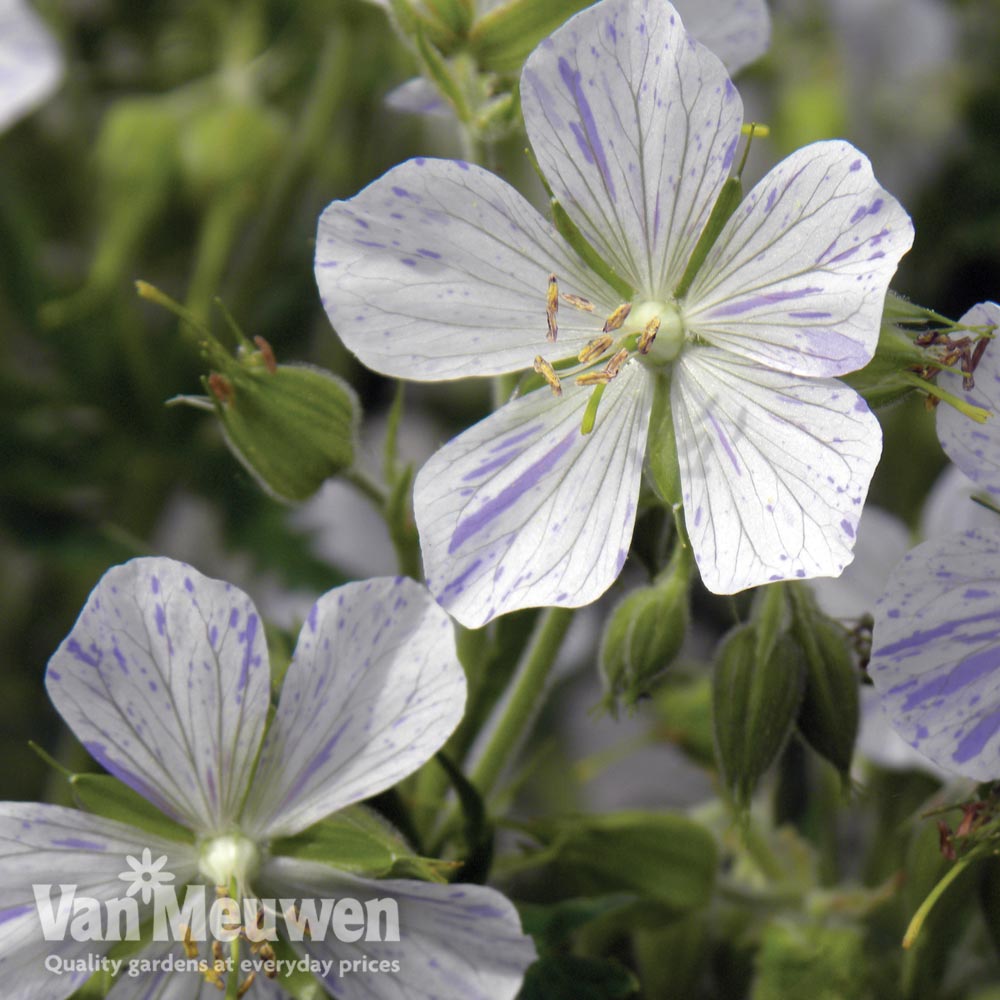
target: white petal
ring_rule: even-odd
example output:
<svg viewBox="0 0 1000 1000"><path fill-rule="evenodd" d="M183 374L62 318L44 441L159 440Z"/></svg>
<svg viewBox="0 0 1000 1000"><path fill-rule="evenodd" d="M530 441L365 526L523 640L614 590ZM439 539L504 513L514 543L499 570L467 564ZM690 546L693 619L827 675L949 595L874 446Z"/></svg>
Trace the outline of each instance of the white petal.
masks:
<svg viewBox="0 0 1000 1000"><path fill-rule="evenodd" d="M861 689L861 708L860 725L857 738L857 752L868 761L886 770L899 771L919 771L943 781L947 781L951 775L908 744L890 724L883 709L882 702L876 688L865 684Z"/></svg>
<svg viewBox="0 0 1000 1000"><path fill-rule="evenodd" d="M465 675L455 653L453 625L425 588L411 580L383 578L339 587L320 598L304 625L261 756L261 762L241 828L272 837L297 832L334 811L383 791L422 766L443 744L461 719L466 695Z"/></svg>
<svg viewBox="0 0 1000 1000"><path fill-rule="evenodd" d="M771 30L770 16L765 0L677 0L675 6L690 34L719 57L732 75L764 54L769 46Z"/></svg>
<svg viewBox="0 0 1000 1000"><path fill-rule="evenodd" d="M879 424L857 392L834 380L806 380L777 373L710 347L687 349L678 361L672 384L672 409L677 439L686 523L703 582L714 593L731 593L772 581L839 574L851 558L861 508L882 447Z"/></svg>
<svg viewBox="0 0 1000 1000"><path fill-rule="evenodd" d="M533 357L546 347L546 298L549 274L555 273L562 291L584 296L598 307L594 314L564 306L559 313L559 353L573 354L596 334L619 298L586 269L553 228L511 186L481 168L456 161L415 159L396 167L348 201L331 203L320 217L314 271L326 312L342 340L366 365L385 374L412 379L446 379L531 368Z"/></svg>
<svg viewBox="0 0 1000 1000"><path fill-rule="evenodd" d="M972 404L989 410L993 415L985 424L976 423L949 405L942 404L937 409L937 433L942 446L949 457L975 485L1000 498L1000 415L1000 350L995 340L988 343L974 373L974 389L964 390L961 375L943 372L937 377L940 386ZM962 325L986 327L1000 326L1000 307L991 301L975 305L959 320Z"/></svg>
<svg viewBox="0 0 1000 1000"><path fill-rule="evenodd" d="M823 577L811 580L811 587L823 611L832 618L856 619L873 610L893 569L910 548L910 533L904 522L898 517L871 504L866 504L857 527L856 557L838 578Z"/></svg>
<svg viewBox="0 0 1000 1000"><path fill-rule="evenodd" d="M0 131L4 130L45 100L56 88L61 80L64 70L63 60L56 42L43 22L24 0L1 0L0 5Z"/></svg>
<svg viewBox="0 0 1000 1000"><path fill-rule="evenodd" d="M727 223L699 271L686 299L685 319L689 328L714 344L776 369L802 375L833 376L860 369L872 358L877 341L885 295L900 258L912 245L913 224L897 201L876 182L867 158L848 143L828 140L802 148L778 164L754 188Z"/></svg>
<svg viewBox="0 0 1000 1000"><path fill-rule="evenodd" d="M734 159L742 117L742 103L717 57L689 38L673 8L663 0L606 0L576 15L531 54L525 65L520 88L527 132L541 167L557 198L604 260L637 286L641 298L664 298L672 292L683 273Z"/></svg>
<svg viewBox="0 0 1000 1000"><path fill-rule="evenodd" d="M374 900L394 900L397 906L399 941L361 940L356 943L338 940L331 931L321 940L309 940L295 946L316 959L333 961L333 970L325 982L332 993L343 1000L514 1000L526 969L537 957L531 938L523 933L515 907L499 892L479 885L430 883L408 880L370 880L354 877L319 864L284 858L271 858L262 877L269 891L288 898ZM394 969L373 975L358 970L344 974L339 963L359 961L367 956L369 961L398 963Z"/></svg>
<svg viewBox="0 0 1000 1000"><path fill-rule="evenodd" d="M75 941L67 928L66 934L46 942L42 931L34 888L37 884L58 916L62 885L74 887L76 897L89 897L102 901L125 898L129 886L118 875L129 868L127 857L140 855L147 847L155 857L166 853L169 859L163 868L181 882L193 877L197 863L193 848L167 841L126 825L71 809L51 805L9 802L0 804L0 979L4 983L3 996L9 1000L59 1000L73 992L91 972L55 974L44 967L45 957L50 954L69 959L103 955L113 942Z"/></svg>
<svg viewBox="0 0 1000 1000"><path fill-rule="evenodd" d="M428 585L445 609L466 627L477 628L497 616L521 608L551 605L574 608L595 601L612 583L622 568L632 535L652 396L652 380L634 360L606 388L591 434L581 434L582 417L592 390L565 383L564 397L555 399L546 387L514 400L447 444L431 458L416 477L414 503Z"/></svg>
<svg viewBox="0 0 1000 1000"><path fill-rule="evenodd" d="M450 104L443 98L437 88L423 77L416 77L393 89L385 98L385 103L388 108L397 112L430 116L454 120L455 115Z"/></svg>
<svg viewBox="0 0 1000 1000"><path fill-rule="evenodd" d="M948 464L940 474L925 499L920 519L919 536L927 540L970 529L983 529L990 530L997 526L997 515L986 507L973 501L972 497L983 492L956 465Z"/></svg>
<svg viewBox="0 0 1000 1000"><path fill-rule="evenodd" d="M108 571L95 588L73 629L49 662L46 684L51 699L76 736L106 769L174 818L202 833L226 829L241 805L261 739L269 698L269 671L265 639L252 601L236 587L205 577L185 564L162 558L136 559Z"/></svg>
<svg viewBox="0 0 1000 1000"><path fill-rule="evenodd" d="M1000 776L1000 539L996 531L969 531L929 541L911 551L896 569L877 608L869 673L883 698L883 706L894 727L907 742L939 766L982 782Z"/></svg>
<svg viewBox="0 0 1000 1000"><path fill-rule="evenodd" d="M218 1000L222 995L217 987L209 983L199 972L176 969L183 954L180 943L170 941L154 944L124 959L124 973L107 995L107 1000ZM258 973L247 996L252 1000L286 1000L292 996L262 974ZM243 948L239 957L240 964L260 959ZM207 944L200 944L200 958L211 961ZM241 978L242 982L249 973L245 973ZM128 972L130 965L135 972ZM149 972L140 971L149 967Z"/></svg>

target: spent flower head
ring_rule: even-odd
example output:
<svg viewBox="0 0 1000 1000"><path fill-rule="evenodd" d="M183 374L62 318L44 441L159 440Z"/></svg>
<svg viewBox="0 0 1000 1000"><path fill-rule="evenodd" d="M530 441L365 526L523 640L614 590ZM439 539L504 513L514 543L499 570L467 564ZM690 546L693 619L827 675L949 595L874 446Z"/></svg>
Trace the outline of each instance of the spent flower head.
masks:
<svg viewBox="0 0 1000 1000"><path fill-rule="evenodd" d="M861 397L833 377L861 368L873 356L888 282L912 240L912 224L900 206L875 180L866 157L844 141L818 142L787 157L736 206L731 178L742 127L742 102L719 59L689 36L672 6L658 0L605 0L573 18L538 47L524 66L520 93L528 135L556 202L560 232L496 175L462 162L414 159L391 170L351 200L330 204L319 222L315 272L327 314L348 347L373 369L402 378L436 380L534 369L537 389L525 392L439 450L416 477L414 503L429 587L445 608L470 628L517 608L543 605L580 606L600 597L622 569L633 530L644 458L672 454L675 435L686 526L703 580L716 593L730 593L770 581L838 574L851 558L856 526L881 445L880 427ZM734 199L728 221L717 230L719 199Z"/></svg>
<svg viewBox="0 0 1000 1000"><path fill-rule="evenodd" d="M89 812L36 803L0 803L0 924L3 928L0 967L6 996L35 1000L57 1000L72 993L91 974L84 964L59 977L49 971L46 955L70 961L104 954L112 944L76 933L45 941L34 886L76 886L76 895L103 903L139 893L145 903L167 884L219 886L232 898L299 900L392 898L398 907L399 940L329 940L290 933L288 910L271 916L298 956L331 963L322 984L330 995L347 996L351 981L342 979L340 961L389 959L382 969L366 978L365 997L512 998L535 952L510 903L492 889L395 878L371 879L368 867L289 853L281 845L336 812L386 789L422 765L440 748L462 716L466 679L457 659L451 622L422 587L410 580L385 578L345 585L322 596L308 615L269 724L270 678L266 640L254 605L241 591L171 559L136 559L106 573L49 665L46 686L61 716L98 762L163 813L160 834ZM192 996L203 986L197 972L178 972L180 983L155 968L140 988ZM148 954L182 958L181 944L157 941ZM136 979L123 976L110 996L136 996ZM278 987L260 978L249 995L285 996Z"/></svg>

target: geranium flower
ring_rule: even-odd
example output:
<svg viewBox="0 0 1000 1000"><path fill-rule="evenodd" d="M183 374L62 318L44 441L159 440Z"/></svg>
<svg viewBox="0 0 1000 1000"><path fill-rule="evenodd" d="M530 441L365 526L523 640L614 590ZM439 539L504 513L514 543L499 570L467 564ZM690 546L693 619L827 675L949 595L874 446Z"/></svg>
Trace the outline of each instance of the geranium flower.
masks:
<svg viewBox="0 0 1000 1000"><path fill-rule="evenodd" d="M78 810L35 803L0 803L0 969L7 997L52 1000L68 996L90 975L87 971L49 972L51 956L70 962L104 954L111 945L103 941L44 940L32 886L75 885L77 896L109 901L132 891L133 869L156 857L157 882L237 886L237 896L282 899L394 899L399 909L399 941L306 939L292 946L302 955L333 963L323 985L333 997L512 998L535 951L509 902L489 888L394 879L374 880L309 859L271 854L270 844L306 829L330 814L392 786L430 758L453 730L464 710L465 678L455 653L451 622L421 586L404 579L380 579L343 586L318 599L304 626L266 737L270 681L266 640L253 603L241 591L169 559L137 559L109 571L94 590L73 630L50 661L46 681L50 696L69 726L99 763L193 835L182 841ZM122 976L111 997L217 995L195 972L166 972L155 966L146 979ZM339 961L365 958L394 968L343 977ZM285 996L281 989L260 977L249 995ZM180 944L160 943L149 954L184 958Z"/></svg>
<svg viewBox="0 0 1000 1000"><path fill-rule="evenodd" d="M606 0L572 18L529 56L520 82L524 117L537 160L563 210L592 249L578 252L516 192L493 174L461 162L415 159L391 170L352 199L329 205L319 222L315 272L325 308L342 339L366 365L389 375L429 381L534 369L561 394L545 387L523 394L439 450L416 477L414 501L428 584L443 606L470 628L519 607L587 605L603 593L620 572L630 543L655 391L669 392L687 528L703 580L716 593L729 593L770 581L838 574L850 559L858 517L881 446L880 428L862 398L832 377L860 368L873 356L887 284L912 240L912 224L897 202L876 183L866 157L844 141L821 142L797 151L766 175L731 216L692 279L687 268L735 160L743 106L720 61L685 32L673 7L658 0Z"/></svg>
<svg viewBox="0 0 1000 1000"><path fill-rule="evenodd" d="M0 131L6 129L45 100L58 86L64 71L64 63L57 44L42 21L23 0L0 0Z"/></svg>

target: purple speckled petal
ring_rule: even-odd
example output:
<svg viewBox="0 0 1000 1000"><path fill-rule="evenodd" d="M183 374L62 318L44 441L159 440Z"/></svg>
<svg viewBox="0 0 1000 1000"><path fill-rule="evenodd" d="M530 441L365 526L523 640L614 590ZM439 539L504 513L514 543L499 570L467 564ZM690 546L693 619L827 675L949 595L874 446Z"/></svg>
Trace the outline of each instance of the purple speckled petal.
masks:
<svg viewBox="0 0 1000 1000"><path fill-rule="evenodd" d="M439 90L429 81L421 76L409 80L390 91L385 100L386 107L396 112L448 119L454 119L455 115L451 104L443 98Z"/></svg>
<svg viewBox="0 0 1000 1000"><path fill-rule="evenodd" d="M606 262L637 287L637 298L666 299L679 281L732 164L742 118L742 103L718 58L690 38L673 8L663 0L606 0L573 17L532 53L524 68L520 89L526 127L542 170L563 207Z"/></svg>
<svg viewBox="0 0 1000 1000"><path fill-rule="evenodd" d="M911 551L894 571L876 608L870 674L882 698L883 707L896 731L912 746L944 769L984 782L1000 777L1000 531L971 530L926 542Z"/></svg>
<svg viewBox="0 0 1000 1000"><path fill-rule="evenodd" d="M1000 498L1000 419L997 415L1000 411L1000 347L993 341L988 343L974 373L974 389L963 390L963 379L957 374L942 371L938 378L939 385L976 406L985 407L994 416L984 424L977 423L950 406L943 405L937 408L937 433L942 446L949 457L976 486ZM1000 305L986 301L975 306L960 319L962 324L979 327L1000 327Z"/></svg>
<svg viewBox="0 0 1000 1000"><path fill-rule="evenodd" d="M279 705L263 749L260 764L241 827L271 837L295 833L337 810L385 790L423 765L442 745L460 721L465 704L466 680L455 650L453 624L424 587L407 578L380 578L337 588L320 598L302 629L292 663L285 677Z"/></svg>
<svg viewBox="0 0 1000 1000"><path fill-rule="evenodd" d="M47 99L56 88L63 77L64 65L59 48L44 23L24 0L4 0L0 5L0 132Z"/></svg>
<svg viewBox="0 0 1000 1000"><path fill-rule="evenodd" d="M632 536L652 395L652 381L639 363L633 361L608 385L597 412L596 426L588 436L581 433L583 414L592 391L566 382L562 399L553 397L547 387L512 401L444 446L424 465L415 482L414 506L429 587L444 607L466 627L477 628L496 616L521 608L539 606L579 607L597 599L619 575Z"/></svg>
<svg viewBox="0 0 1000 1000"><path fill-rule="evenodd" d="M886 291L899 261L913 241L913 224L897 201L876 182L867 158L846 142L829 140L804 147L781 162L757 184L727 223L689 290L684 311L687 327L712 343L772 368L796 374L827 377L863 368L875 352Z"/></svg>
<svg viewBox="0 0 1000 1000"><path fill-rule="evenodd" d="M268 859L259 882L276 898L343 899L395 901L399 941L388 940L387 922L380 923L382 940L337 941L331 933L323 940L306 940L293 946L298 952L322 961L333 961L333 972L324 982L339 1000L513 1000L519 991L525 970L537 957L532 939L523 933L517 911L503 895L489 887L467 884L444 884L391 879L373 881L341 873L325 865L284 857ZM399 965L377 975L341 974L340 962L365 958Z"/></svg>
<svg viewBox="0 0 1000 1000"><path fill-rule="evenodd" d="M103 766L170 816L201 833L225 830L236 815L247 788L262 735L269 697L269 672L265 636L252 601L236 587L206 577L182 563L162 558L136 559L108 571L95 588L74 627L49 662L45 685L54 704L80 741Z"/></svg>
<svg viewBox="0 0 1000 1000"><path fill-rule="evenodd" d="M80 986L91 973L55 975L43 967L46 956L52 954L68 959L103 955L113 942L74 941L68 930L59 934L60 898L64 903L63 917L71 918L71 909L59 887L64 884L75 887L75 897L89 897L104 901L125 897L129 884L119 879L119 873L131 870L126 857L140 857L144 848L149 848L154 860L165 853L168 858L162 869L180 883L192 878L198 868L195 850L191 846L174 843L111 820L59 806L10 802L0 804L0 970L5 1000L61 1000ZM34 888L37 884L42 895L42 913L54 921L49 930L55 939L45 940ZM143 911L141 900L137 898L141 918Z"/></svg>
<svg viewBox="0 0 1000 1000"><path fill-rule="evenodd" d="M763 55L769 46L771 31L770 15L765 0L677 0L675 7L680 14L689 33L721 59L731 75Z"/></svg>
<svg viewBox="0 0 1000 1000"><path fill-rule="evenodd" d="M578 294L596 304L593 314L564 305L559 314L559 351L572 355L600 330L605 317L618 303L617 294L585 268L566 243L526 200L505 182L481 168L456 161L414 159L396 167L348 201L330 203L319 220L315 260L315 276L328 317L345 344L369 367L392 376L429 380L493 374L531 367L534 356L547 348L546 297L550 273L556 274L561 292Z"/></svg>
<svg viewBox="0 0 1000 1000"><path fill-rule="evenodd" d="M677 439L686 523L703 581L712 592L727 594L772 581L838 575L852 558L858 522L873 471L881 452L881 431L877 420L857 393L836 380L803 379L778 373L712 347L691 347L681 355L672 380L671 401Z"/></svg>
<svg viewBox="0 0 1000 1000"><path fill-rule="evenodd" d="M179 946L176 942L156 942L125 959L125 969L134 961L136 972L123 974L107 995L107 1000L219 1000L223 996L217 987L211 984L197 971L178 968ZM249 1000L293 1000L291 995L259 971L247 996ZM241 948L240 962L262 962L259 956ZM206 946L202 944L202 957L205 957ZM144 968L156 969L156 971L138 971Z"/></svg>

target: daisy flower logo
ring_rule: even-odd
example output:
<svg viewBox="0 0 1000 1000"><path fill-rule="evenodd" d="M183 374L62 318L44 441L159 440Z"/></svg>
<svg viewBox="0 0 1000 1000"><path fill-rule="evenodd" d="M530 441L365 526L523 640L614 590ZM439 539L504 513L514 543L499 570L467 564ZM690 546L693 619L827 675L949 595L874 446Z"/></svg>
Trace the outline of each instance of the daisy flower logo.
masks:
<svg viewBox="0 0 1000 1000"><path fill-rule="evenodd" d="M733 168L742 128L742 102L719 59L689 36L673 6L660 0L604 0L574 17L537 48L524 65L520 93L529 139L559 208L559 231L500 178L463 162L417 159L398 166L348 201L331 203L319 221L315 267L323 304L338 334L366 365L391 376L429 381L535 370L521 395L440 449L415 481L414 504L428 584L440 603L468 628L524 606L581 606L598 598L620 573L630 544L648 441L676 443L684 518L703 581L716 593L730 593L771 581L839 574L852 557L856 525L882 445L879 425L860 396L835 378L864 366L874 353L887 286L914 233L908 216L874 178L867 158L845 141L820 142L799 150L768 173L733 211L709 247L703 237Z"/></svg>
<svg viewBox="0 0 1000 1000"><path fill-rule="evenodd" d="M126 863L130 866L130 870L119 873L119 879L128 884L126 895L130 897L140 893L143 904L148 904L154 891L173 882L174 874L162 870L168 859L166 854L162 854L154 862L150 848L143 848L141 860L131 855L126 856Z"/></svg>
<svg viewBox="0 0 1000 1000"><path fill-rule="evenodd" d="M255 606L240 590L169 559L144 557L109 570L97 585L75 625L50 661L45 682L55 706L95 760L164 814L155 832L95 814L48 804L0 802L0 973L10 1000L61 1000L82 985L113 945L101 931L130 896L153 897L153 913L139 912L140 921L153 922L152 940L110 992L109 997L204 995L210 984L240 995L287 998L279 981L247 977L236 962L224 983L199 935L159 934L155 923L166 881L208 896L227 913L227 939L246 958L262 959L262 932L273 924L278 946L310 967L329 996L355 995L348 969L375 967L380 975L364 978L364 996L497 1000L513 997L536 953L511 904L492 888L391 877L397 849L363 838L364 849L341 867L290 847L298 835L356 844L360 821L355 812L331 832L330 816L394 785L433 756L462 718L466 678L456 656L452 622L421 585L401 577L347 584L322 596L308 615L274 710L266 641ZM337 934L335 901L391 901L398 934ZM308 908L333 910L329 934L306 934ZM281 902L261 912L261 899ZM122 880L132 883L123 901ZM132 870L119 871L125 856Z"/></svg>

